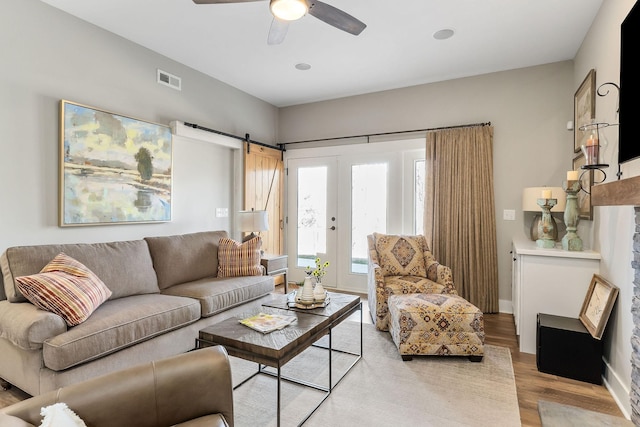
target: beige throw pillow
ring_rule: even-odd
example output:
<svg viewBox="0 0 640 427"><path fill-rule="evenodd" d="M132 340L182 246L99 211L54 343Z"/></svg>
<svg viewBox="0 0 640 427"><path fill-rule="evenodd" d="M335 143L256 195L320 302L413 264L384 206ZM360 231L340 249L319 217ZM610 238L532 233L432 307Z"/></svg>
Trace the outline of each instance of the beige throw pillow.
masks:
<svg viewBox="0 0 640 427"><path fill-rule="evenodd" d="M390 235L374 233L376 250L378 254L378 260L384 276L413 276L426 277L426 270L423 253L427 249L426 242L423 236L412 236Z"/></svg>

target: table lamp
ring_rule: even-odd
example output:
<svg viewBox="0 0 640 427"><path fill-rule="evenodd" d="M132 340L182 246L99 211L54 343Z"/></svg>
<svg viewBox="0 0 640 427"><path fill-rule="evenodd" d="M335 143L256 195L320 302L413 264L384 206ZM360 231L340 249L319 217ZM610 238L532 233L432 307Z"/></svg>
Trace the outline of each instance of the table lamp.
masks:
<svg viewBox="0 0 640 427"><path fill-rule="evenodd" d="M542 193L551 191L549 199L556 199L557 203L550 210L551 213L560 212L564 212L566 204L566 194L563 188L559 187L531 187L523 189L522 204L522 208L523 212L534 212L536 213L531 224L530 231L530 240L537 241L539 237L538 232L538 226L542 218L542 211L537 202L538 199L543 198L543 195L549 195L549 193ZM552 214L549 220L553 222L553 239L557 241L558 235L558 229Z"/></svg>
<svg viewBox="0 0 640 427"><path fill-rule="evenodd" d="M238 229L242 232L251 232L244 237L242 241L245 242L256 236L256 232L267 231L269 230L268 221L268 212L265 210L252 210L248 211L238 211Z"/></svg>

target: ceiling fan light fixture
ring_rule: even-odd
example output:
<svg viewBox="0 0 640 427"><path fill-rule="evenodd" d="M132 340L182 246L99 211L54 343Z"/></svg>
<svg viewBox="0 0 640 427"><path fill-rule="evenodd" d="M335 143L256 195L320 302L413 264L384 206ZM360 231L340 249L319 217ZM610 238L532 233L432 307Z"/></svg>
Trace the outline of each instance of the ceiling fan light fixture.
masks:
<svg viewBox="0 0 640 427"><path fill-rule="evenodd" d="M270 0L270 9L273 15L277 18L286 21L293 21L302 18L308 11L308 6L306 0Z"/></svg>

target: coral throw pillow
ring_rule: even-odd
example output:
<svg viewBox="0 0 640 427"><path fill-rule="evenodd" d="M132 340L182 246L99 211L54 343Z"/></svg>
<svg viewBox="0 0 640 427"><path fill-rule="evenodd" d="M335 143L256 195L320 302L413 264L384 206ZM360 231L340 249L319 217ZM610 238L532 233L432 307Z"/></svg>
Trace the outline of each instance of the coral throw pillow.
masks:
<svg viewBox="0 0 640 427"><path fill-rule="evenodd" d="M96 275L83 264L64 253L60 253L37 274L15 278L19 290L31 303L44 310L55 313L62 317L69 326L74 326L83 322L105 301L113 294Z"/></svg>
<svg viewBox="0 0 640 427"><path fill-rule="evenodd" d="M378 254L378 260L384 276L413 276L426 277L426 269L424 259L424 251L428 250L424 236L411 236L389 235L374 233L376 250Z"/></svg>
<svg viewBox="0 0 640 427"><path fill-rule="evenodd" d="M218 277L254 276L263 274L262 266L260 262L261 254L260 250L262 242L260 237L257 236L245 242L241 243L229 238L221 238L219 243L218 254Z"/></svg>

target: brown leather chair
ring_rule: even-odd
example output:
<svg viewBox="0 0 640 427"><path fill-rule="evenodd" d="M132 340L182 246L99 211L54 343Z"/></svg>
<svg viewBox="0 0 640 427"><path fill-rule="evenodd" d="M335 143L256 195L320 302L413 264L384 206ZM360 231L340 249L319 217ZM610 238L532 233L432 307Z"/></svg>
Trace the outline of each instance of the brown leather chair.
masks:
<svg viewBox="0 0 640 427"><path fill-rule="evenodd" d="M22 401L7 407L0 409L0 425L20 427L37 426L42 422L41 408L63 401L73 411L90 427L120 427L125 426L148 427L167 427L175 425L193 427L206 426L233 427L233 394L230 365L226 351L221 345L197 350L101 376Z"/></svg>

